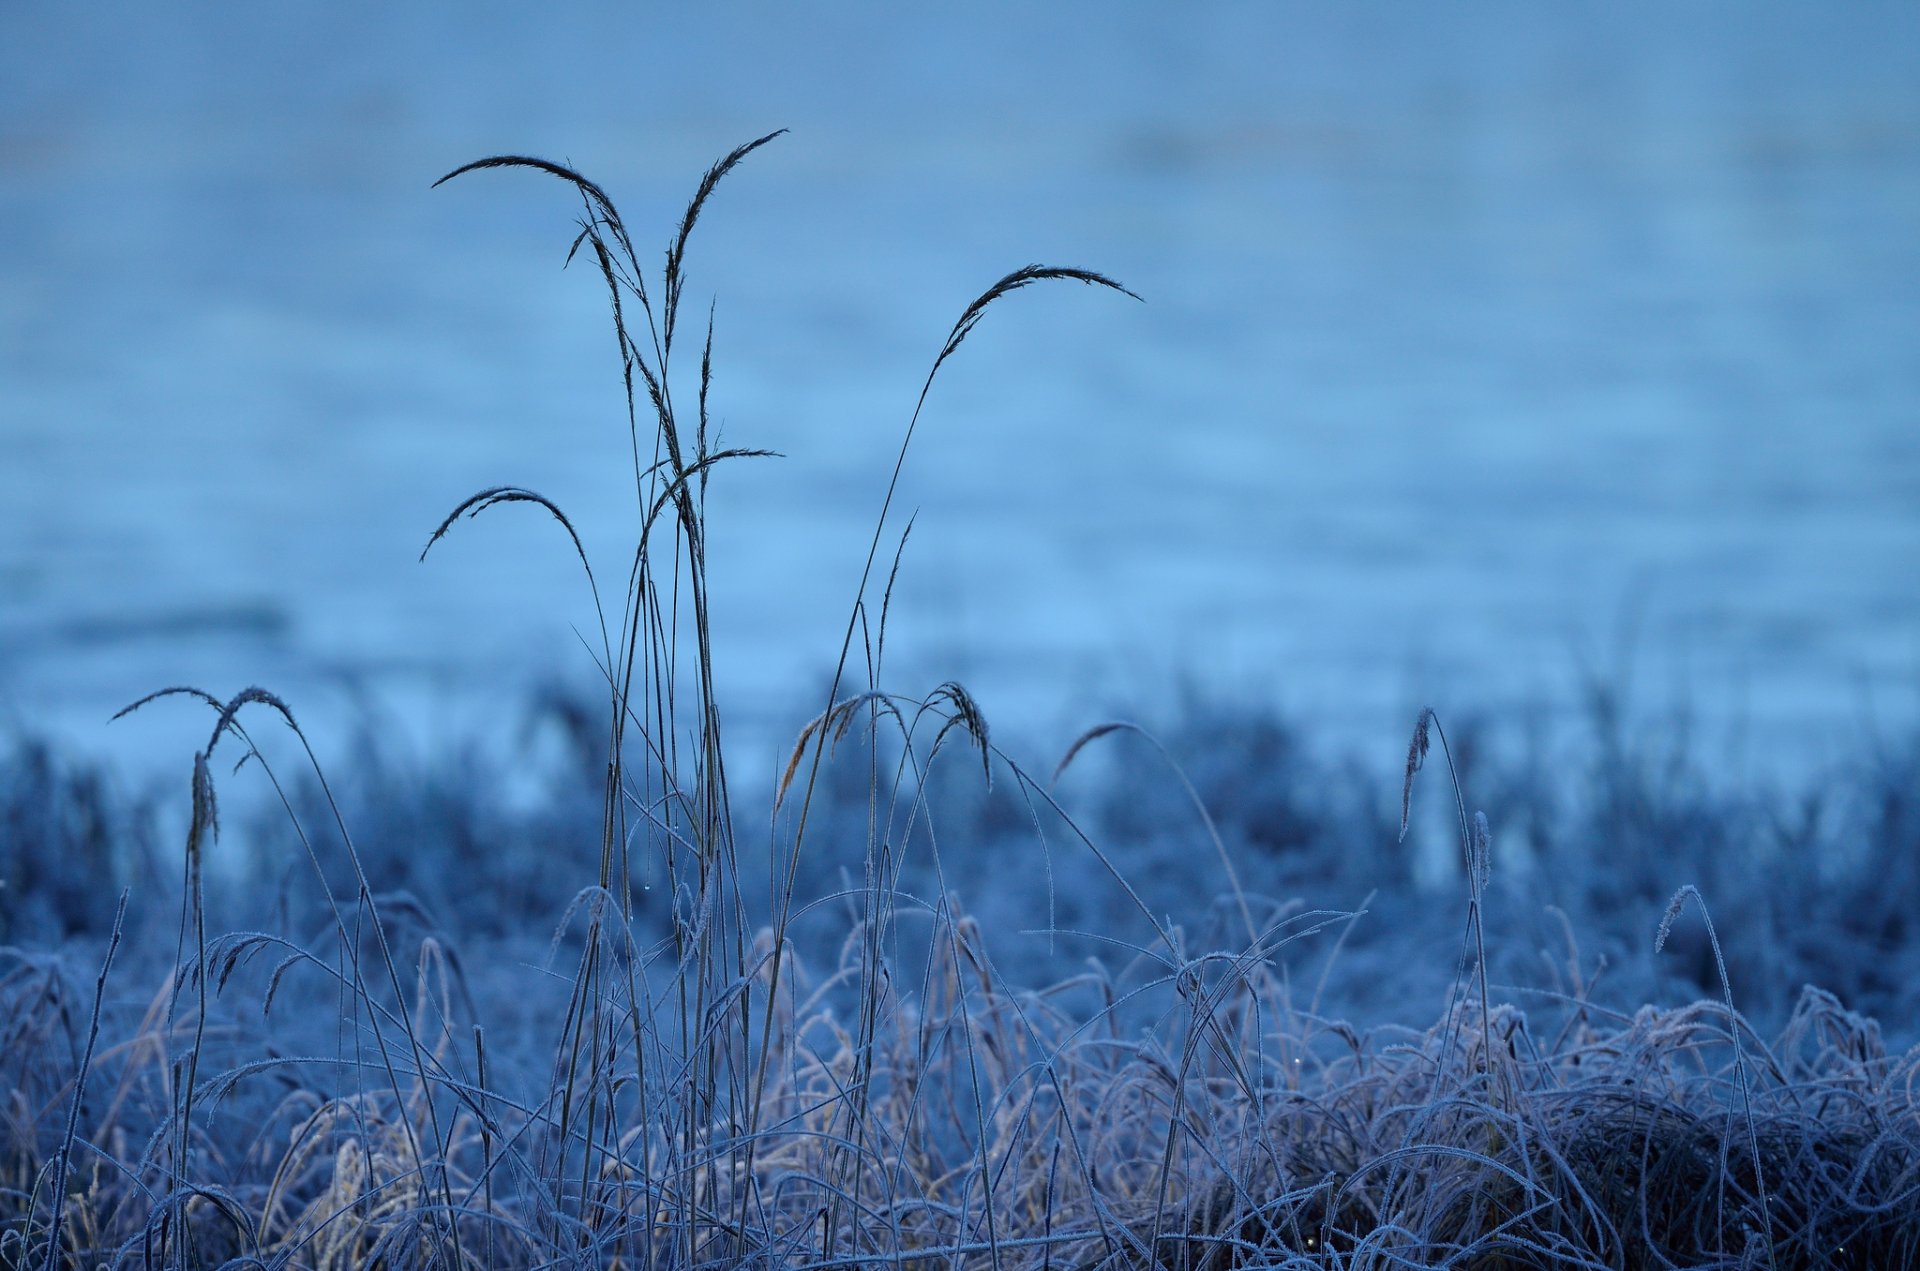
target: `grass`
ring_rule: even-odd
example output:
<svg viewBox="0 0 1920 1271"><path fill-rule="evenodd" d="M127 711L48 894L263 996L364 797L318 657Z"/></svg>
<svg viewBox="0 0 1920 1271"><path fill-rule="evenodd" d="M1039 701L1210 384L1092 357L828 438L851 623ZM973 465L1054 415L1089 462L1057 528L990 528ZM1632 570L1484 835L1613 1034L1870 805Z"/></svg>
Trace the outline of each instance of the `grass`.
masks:
<svg viewBox="0 0 1920 1271"><path fill-rule="evenodd" d="M595 606L595 708L556 696L545 715L569 758L550 809L490 807L490 774L464 767L398 779L376 753L336 788L313 760L290 706L269 692L155 694L208 712L209 738L194 758L177 920L162 919L145 805L121 803L103 776L22 744L0 789L11 853L0 917L0 1267L1408 1267L1893 1267L1920 1262L1920 1052L1890 1053L1875 1022L1810 987L1761 1035L1735 1004L1786 969L1823 968L1851 1000L1912 1006L1916 749L1879 755L1838 821L1725 798L1622 745L1611 715L1596 706L1597 759L1578 809L1560 806L1565 782L1495 770L1429 712L1419 716L1400 791L1322 766L1270 715L1198 702L1165 734L1122 723L1089 728L1044 780L1010 757L960 683L915 698L886 689L884 633L897 553L892 497L937 374L991 307L1025 286L1059 280L1124 291L1092 271L1027 266L966 305L938 352L906 427L832 677L766 806L747 814L729 786L707 607L705 490L724 465L764 453L710 445L711 319L693 347L680 323L685 259L702 207L763 136L707 171L675 232L654 290L613 200L585 176L542 160L501 156L456 170L521 169L560 179L580 201L575 250L606 287L629 410L636 550L614 575L597 572L564 510L531 490L496 486L457 505L426 543L435 552L463 518L516 504L546 512L572 543ZM1604 991L1569 935L1546 990L1514 988L1539 941L1500 938L1550 898L1584 922L1657 908L1683 882L1657 931L1642 926ZM1458 901L1421 890L1403 836L1437 739L1459 840ZM268 792L281 814L248 828L251 867L207 868L222 828L217 786L242 778ZM1527 851L1509 865L1466 790L1499 793ZM1676 961L1703 1000L1621 1012L1609 1000L1649 1001ZM1726 945L1708 920L1700 946L1682 903L1710 897L1739 911ZM548 940L526 929L538 902L552 904ZM1334 909L1269 897L1335 895ZM117 910L97 882L126 879ZM1665 877L1682 848L1693 879ZM210 912L256 919L225 932Z"/></svg>

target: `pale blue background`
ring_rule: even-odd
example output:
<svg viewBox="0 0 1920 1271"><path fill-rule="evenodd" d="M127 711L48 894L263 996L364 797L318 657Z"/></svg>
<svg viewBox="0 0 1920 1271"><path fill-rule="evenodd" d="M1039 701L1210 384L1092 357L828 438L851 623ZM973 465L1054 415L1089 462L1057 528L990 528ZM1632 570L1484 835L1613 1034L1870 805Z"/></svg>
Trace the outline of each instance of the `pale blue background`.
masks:
<svg viewBox="0 0 1920 1271"><path fill-rule="evenodd" d="M1071 287L1020 295L987 318L935 392L901 498L921 514L894 609L898 688L963 678L1002 729L1052 735L1190 680L1291 711L1329 740L1396 762L1413 710L1568 713L1583 666L1625 680L1649 711L1684 700L1730 754L1818 759L1862 730L1914 719L1920 650L1920 13L1909 5L983 6L902 16L892 5L573 6L561 17L502 5L11 5L0 12L0 722L50 729L79 745L180 757L200 724L102 727L113 708L160 683L276 687L327 735L370 699L429 744L489 727L531 678L590 667L568 627L590 613L562 542L537 516L510 509L415 564L425 533L468 491L510 480L558 499L615 576L631 529L618 377L595 278L559 270L575 206L558 182L492 173L429 192L432 177L479 154L521 150L572 161L615 194L643 243L662 245L703 166L742 139L790 127L723 186L695 242L690 302L719 297L715 405L730 444L776 447L790 458L718 474L713 497L720 653L749 766L785 744L834 653L900 429L948 324L986 282L1031 259L1104 269L1144 295L1145 306Z"/></svg>

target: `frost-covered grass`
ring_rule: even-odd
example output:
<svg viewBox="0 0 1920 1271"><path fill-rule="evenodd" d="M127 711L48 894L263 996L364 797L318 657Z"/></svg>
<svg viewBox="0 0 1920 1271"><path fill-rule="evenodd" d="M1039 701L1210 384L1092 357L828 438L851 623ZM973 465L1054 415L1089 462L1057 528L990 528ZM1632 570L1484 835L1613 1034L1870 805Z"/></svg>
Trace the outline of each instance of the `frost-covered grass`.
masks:
<svg viewBox="0 0 1920 1271"><path fill-rule="evenodd" d="M1330 763L1260 707L1194 701L1162 729L1100 724L1036 767L994 736L964 686L905 696L884 688L890 508L883 506L831 689L796 717L796 744L769 800L729 789L707 620L703 489L743 452L708 447L709 336L686 383L674 357L686 242L713 188L763 137L706 174L650 291L624 224L600 187L551 163L487 160L559 176L582 200L577 252L607 285L632 414L636 555L589 579L598 613L594 698L552 697L537 712L559 758L544 802L502 800L506 774L470 758L410 769L379 750L323 775L285 703L269 692L161 694L209 721L171 855L154 846L169 811L118 797L108 777L22 743L1 768L0 1266L539 1267L1903 1266L1920 1259L1920 1051L1890 1052L1868 1010L1912 1031L1920 744L1884 751L1792 799L1728 793L1687 761L1634 742L1601 697L1580 759L1504 761L1423 713L1403 773ZM1116 286L1088 271L1026 267L965 308L932 368L1011 290L1055 279ZM528 490L480 492L441 524L509 502L545 510L580 549L564 510ZM222 842L221 793L242 782L277 812L229 812Z"/></svg>

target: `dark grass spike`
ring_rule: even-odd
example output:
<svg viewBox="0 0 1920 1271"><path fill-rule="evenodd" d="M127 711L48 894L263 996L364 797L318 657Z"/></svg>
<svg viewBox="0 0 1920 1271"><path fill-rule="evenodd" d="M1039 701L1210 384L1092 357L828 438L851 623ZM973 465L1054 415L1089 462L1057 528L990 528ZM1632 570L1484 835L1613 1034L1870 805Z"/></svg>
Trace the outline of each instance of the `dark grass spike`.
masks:
<svg viewBox="0 0 1920 1271"><path fill-rule="evenodd" d="M470 519L491 507L511 503L531 503L546 509L566 532L587 579L601 633L603 652L610 662L611 653L604 609L593 570L577 531L561 508L551 500L531 490L514 486L495 486L475 493L456 506L435 529L423 547L418 559L424 562L431 549L463 515Z"/></svg>
<svg viewBox="0 0 1920 1271"><path fill-rule="evenodd" d="M994 301L1031 283L1048 279L1068 279L1108 287L1139 300L1136 294L1103 275L1075 268L1029 265L1002 278L965 308L922 385L901 440L876 520L827 696L829 707L838 698L873 570L918 423L940 368ZM812 768L795 838L804 838L816 777L824 754L824 745L815 748ZM793 888L799 857L797 850L790 858L787 889ZM789 914L784 907L776 925L776 935L783 935ZM755 1077L755 1092L764 1088L764 1071Z"/></svg>
<svg viewBox="0 0 1920 1271"><path fill-rule="evenodd" d="M598 221L590 219L579 221L580 229L573 239L563 260L563 269L570 267L581 246L588 241L597 233Z"/></svg>
<svg viewBox="0 0 1920 1271"><path fill-rule="evenodd" d="M282 718L292 733L310 750L305 736L285 701L271 691L251 685L237 693L222 707L205 749L204 757L209 758L223 735L230 731L237 731L234 718L242 707L251 704L259 704L270 708ZM211 798L211 782L209 778L208 789Z"/></svg>
<svg viewBox="0 0 1920 1271"><path fill-rule="evenodd" d="M1118 730L1137 730L1139 726L1123 721L1109 721L1089 728L1076 737L1056 764L1048 784L1049 790L1055 788L1064 774L1084 747L1103 736Z"/></svg>
<svg viewBox="0 0 1920 1271"><path fill-rule="evenodd" d="M568 166L526 155L500 155L473 161L451 171L433 183L435 187L468 172L494 168L523 167L553 175L573 185L588 207L588 216L570 246L566 259L569 264L584 240L592 244L611 295L616 334L621 348L631 417L633 363L638 360L657 404L662 396L653 373L646 366L624 324L619 291L623 283L635 293L652 329L654 316L638 264L638 256L630 236L610 196L599 185ZM623 270L606 247L599 227L607 228L631 268ZM655 332L656 354L664 361ZM670 416L662 415L663 426L670 424Z"/></svg>
<svg viewBox="0 0 1920 1271"><path fill-rule="evenodd" d="M860 644L866 669L866 681L870 687L878 687L879 681L876 643L870 605L863 596L856 604Z"/></svg>
<svg viewBox="0 0 1920 1271"><path fill-rule="evenodd" d="M636 483L636 498L643 503L638 416L635 405L633 372L638 365L655 406L660 436L666 440L677 468L679 464L677 437L671 414L666 408L658 380L626 326L624 305L621 298L622 270L597 231L589 224L581 235L591 242L602 277L608 289L610 310L617 347L622 363L623 388L628 420L629 439ZM635 266L635 277L629 285L640 302L651 333L655 328L653 312ZM654 333L655 356L664 364L658 336Z"/></svg>
<svg viewBox="0 0 1920 1271"><path fill-rule="evenodd" d="M160 698L179 695L190 696L209 706L217 712L225 711L226 703L214 695L196 687L188 686L174 686L150 693L114 713L109 722L116 721L137 711L146 705ZM259 757L258 751L244 729L235 724L231 726L248 748L234 764L232 772L236 774L250 761Z"/></svg>
<svg viewBox="0 0 1920 1271"><path fill-rule="evenodd" d="M584 225L569 251L567 259L569 265L583 240L591 244L595 254L596 263L609 292L610 309L617 343L624 361L638 358L638 352L625 325L625 312L620 289L626 276L619 262L608 248L596 225L590 222ZM629 282L650 317L651 312L639 280L635 279ZM631 390L631 366L627 366L627 388Z"/></svg>
<svg viewBox="0 0 1920 1271"><path fill-rule="evenodd" d="M591 579L591 568L579 535L569 519L556 503L536 492L517 486L497 486L484 489L469 496L448 513L432 533L421 551L419 558L423 562L434 544L441 540L463 515L471 518L491 507L500 504L520 502L534 503L546 509L565 529Z"/></svg>
<svg viewBox="0 0 1920 1271"><path fill-rule="evenodd" d="M680 295L684 280L684 260L688 240L706 201L722 179L749 154L787 132L784 127L741 145L710 167L703 177L687 207L674 242L667 253L664 343L663 353L671 350Z"/></svg>
<svg viewBox="0 0 1920 1271"><path fill-rule="evenodd" d="M648 362L625 324L623 305L620 299L617 265L597 234L593 239L594 248L610 293L610 302L616 337L622 351L624 392L627 408L630 440L637 481L640 465L638 416L633 388L633 371L638 368L654 412L657 443L664 442L675 471L685 468L677 424L665 387L666 350L654 324L653 312L643 293L638 291L649 326L658 370Z"/></svg>
<svg viewBox="0 0 1920 1271"><path fill-rule="evenodd" d="M717 301L710 302L700 369L697 402L697 427L695 453L696 463L704 462L709 450L709 396L712 374L713 339ZM703 508L707 485L706 475L703 471L700 486L700 500Z"/></svg>
<svg viewBox="0 0 1920 1271"><path fill-rule="evenodd" d="M218 802L209 762L210 750L196 753L192 778L192 822L189 839L189 859L196 869L201 858L203 833L217 843L219 832Z"/></svg>
<svg viewBox="0 0 1920 1271"><path fill-rule="evenodd" d="M936 734L929 757L931 763L932 752L937 752L945 736L956 727L962 728L973 738L981 757L984 777L988 790L992 787L991 759L992 755L989 726L976 701L968 690L957 681L949 680L938 687L926 702L928 706L943 699L951 702L955 709L955 714L944 722Z"/></svg>
<svg viewBox="0 0 1920 1271"><path fill-rule="evenodd" d="M604 266L609 282L615 283L616 297L619 287L624 287L637 298L648 317L652 317L651 303L632 257L632 251L623 238L616 235L614 243L619 249L618 255L608 250ZM575 222L579 228L563 260L563 269L570 267L582 244L592 242L597 252L605 250L606 239L602 228L609 228L603 220L590 212Z"/></svg>
<svg viewBox="0 0 1920 1271"><path fill-rule="evenodd" d="M149 693L115 712L109 719L116 721L134 713L151 703L162 698L179 695L189 696L201 701L217 711L223 710L224 702L209 692L192 686L172 686Z"/></svg>
<svg viewBox="0 0 1920 1271"><path fill-rule="evenodd" d="M1403 782L1402 805L1399 833L1399 841L1404 843L1409 828L1411 791L1415 774L1421 769L1429 749L1429 730L1434 718L1432 707L1424 707L1419 715L1409 745Z"/></svg>
<svg viewBox="0 0 1920 1271"><path fill-rule="evenodd" d="M703 495L705 482L711 468L727 460L743 458L786 458L783 452L761 448L730 448L700 458L664 485L656 497L644 520L640 537L641 549L644 552L650 540L653 526L670 501L683 506L682 496L693 478L699 477ZM663 466L655 465L653 471Z"/></svg>
<svg viewBox="0 0 1920 1271"><path fill-rule="evenodd" d="M1030 264L1005 275L968 306L954 326L946 343L934 363L933 373L953 354L982 318L987 308L1002 297L1039 281L1052 280L1068 280L1108 288L1137 300L1141 297L1112 278L1094 271L1072 267L1059 267Z"/></svg>
<svg viewBox="0 0 1920 1271"><path fill-rule="evenodd" d="M435 188L464 174L482 170L513 167L528 168L553 175L573 185L589 203L597 217L611 229L623 246L628 246L628 236L614 203L600 186L568 166L532 156L518 155L499 155L476 160L460 166L434 181L429 188Z"/></svg>
<svg viewBox="0 0 1920 1271"><path fill-rule="evenodd" d="M639 353L630 336L622 332L628 346L629 376L628 391L631 392L630 374L632 369L638 369L648 393L648 400L654 411L661 436L668 442L670 449L678 450L677 426L666 397L662 378Z"/></svg>
<svg viewBox="0 0 1920 1271"><path fill-rule="evenodd" d="M267 980L262 999L262 1018L270 1014L274 999L282 981L288 973L307 958L306 952L302 951L284 956L274 967Z"/></svg>
<svg viewBox="0 0 1920 1271"><path fill-rule="evenodd" d="M193 934L195 957L193 976L175 975L166 1016L171 1025L189 978L196 985L200 1008L195 1012L193 1041L184 1058L184 1076L176 1085L178 1132L174 1139L175 1167L183 1178L187 1175L193 1143L192 1120L199 1066L205 1045L208 1010L207 949L203 879L204 842L209 836L217 841L219 830L215 789L209 766L210 748L195 753L192 783L192 805L185 856L186 879L183 890L181 919L176 944L176 967L185 967L184 953L188 930ZM221 723L215 727L215 741L240 700L238 696L221 711ZM176 1233L183 1242L188 1236L183 1223Z"/></svg>

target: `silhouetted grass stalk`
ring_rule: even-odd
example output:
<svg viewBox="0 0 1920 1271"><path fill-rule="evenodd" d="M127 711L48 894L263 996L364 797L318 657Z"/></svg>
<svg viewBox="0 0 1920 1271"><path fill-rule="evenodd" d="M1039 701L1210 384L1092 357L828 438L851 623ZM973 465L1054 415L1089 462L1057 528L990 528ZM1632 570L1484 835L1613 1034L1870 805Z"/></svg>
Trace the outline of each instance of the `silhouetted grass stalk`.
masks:
<svg viewBox="0 0 1920 1271"><path fill-rule="evenodd" d="M749 887L729 788L712 640L705 491L720 463L770 452L711 448L712 308L694 372L675 364L691 234L716 186L772 135L739 146L704 173L667 248L656 291L607 192L569 166L500 155L449 172L526 168L566 182L581 208L572 250L604 283L623 381L634 492L634 548L617 610L566 511L523 486L490 486L459 502L427 539L422 558L463 519L509 504L543 509L565 533L589 585L604 718L597 867L563 915L549 958L570 957L542 1089L516 1099L482 1027L456 1045L465 973L438 935L399 940L409 897L379 895L306 736L274 694L162 690L201 703L216 721L194 761L173 974L127 1038L97 1052L105 990L127 908L124 894L94 987L83 1049L67 1075L47 1041L80 1012L56 972L32 963L0 980L0 1056L21 1066L0 1114L0 1271L39 1265L521 1268L1164 1268L1445 1266L1910 1265L1920 1259L1920 1051L1889 1059L1873 1025L1809 989L1773 1051L1747 1039L1711 920L1706 924L1723 1000L1624 1016L1596 1004L1572 957L1565 1025L1543 1046L1519 1011L1494 1000L1484 925L1493 838L1485 813L1470 815L1455 752L1431 709L1419 714L1402 778L1401 839L1432 735L1449 764L1468 919L1442 1019L1427 1032L1367 1035L1319 1013L1332 955L1303 1011L1285 960L1293 942L1360 916L1267 901L1249 889L1202 791L1155 734L1123 722L1081 733L1043 785L1001 749L972 693L953 680L918 698L883 686L887 619L909 525L899 533L875 620L871 590L908 454L936 377L994 303L1036 282L1069 281L1132 294L1098 272L1032 265L1010 272L964 308L931 362L893 461L824 704L800 732L770 795L767 894ZM948 749L979 756L981 781L1092 863L1143 940L1091 931L1127 958L1040 989L1001 976L984 926L952 893L930 802L935 766ZM1180 790L1181 835L1202 832L1228 886L1223 948L1160 913L1056 791L1085 748L1107 736L1143 738ZM228 734L281 800L324 901L326 955L266 932L209 936L204 864L220 830L212 759ZM838 892L811 894L802 860L825 832L830 753L856 732L867 747L860 872ZM238 716L271 714L296 738L329 828L322 842ZM266 1015L289 996L337 1018L334 1054L290 1054L269 1036ZM271 954L254 1032L214 1017L223 988ZM661 862L667 910L656 938L635 906L636 850ZM836 953L810 965L801 924L840 905L848 916ZM230 1107L263 1086L278 1093L240 1148ZM352 899L330 886L326 857L336 837ZM925 926L925 953L899 954L905 925ZM673 388L696 375L692 417L680 416ZM1675 895L1654 944L1664 944L1692 886ZM98 1111L86 1099L96 1069L114 1093ZM908 857L924 857L925 895L910 892ZM1058 938L1048 856L1047 940Z"/></svg>

